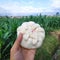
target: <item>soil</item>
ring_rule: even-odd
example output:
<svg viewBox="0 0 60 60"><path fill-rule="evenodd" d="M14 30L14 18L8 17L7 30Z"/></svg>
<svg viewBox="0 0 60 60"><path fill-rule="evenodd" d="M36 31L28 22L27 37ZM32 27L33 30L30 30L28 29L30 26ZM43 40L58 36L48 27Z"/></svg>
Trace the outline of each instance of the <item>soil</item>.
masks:
<svg viewBox="0 0 60 60"><path fill-rule="evenodd" d="M55 37L60 41L60 31L53 31L55 32L50 32L51 35Z"/></svg>

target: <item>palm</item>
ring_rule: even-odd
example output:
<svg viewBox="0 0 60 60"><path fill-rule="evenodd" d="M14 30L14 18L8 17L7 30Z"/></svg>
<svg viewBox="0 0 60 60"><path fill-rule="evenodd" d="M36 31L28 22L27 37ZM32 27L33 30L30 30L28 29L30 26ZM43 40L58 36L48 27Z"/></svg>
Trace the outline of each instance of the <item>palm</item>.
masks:
<svg viewBox="0 0 60 60"><path fill-rule="evenodd" d="M28 49L22 48L22 53L24 57L25 60L30 60L34 59L35 51L37 50L33 49ZM28 57L28 58L27 59L27 57Z"/></svg>
<svg viewBox="0 0 60 60"><path fill-rule="evenodd" d="M33 60L34 59L35 51L37 50L33 49L28 49L20 47L19 49L20 53L20 54L18 52L18 55L21 55L25 60Z"/></svg>

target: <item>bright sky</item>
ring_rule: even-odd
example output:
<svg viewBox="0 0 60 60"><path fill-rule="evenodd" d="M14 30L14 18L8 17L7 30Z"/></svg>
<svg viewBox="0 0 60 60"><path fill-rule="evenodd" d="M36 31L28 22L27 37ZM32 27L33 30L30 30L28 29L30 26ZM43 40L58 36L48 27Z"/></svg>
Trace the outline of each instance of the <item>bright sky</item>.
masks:
<svg viewBox="0 0 60 60"><path fill-rule="evenodd" d="M1 7L13 13L33 13L37 12L35 13L42 12L53 12L55 8L56 10L56 8L60 9L60 0L0 0L0 7Z"/></svg>

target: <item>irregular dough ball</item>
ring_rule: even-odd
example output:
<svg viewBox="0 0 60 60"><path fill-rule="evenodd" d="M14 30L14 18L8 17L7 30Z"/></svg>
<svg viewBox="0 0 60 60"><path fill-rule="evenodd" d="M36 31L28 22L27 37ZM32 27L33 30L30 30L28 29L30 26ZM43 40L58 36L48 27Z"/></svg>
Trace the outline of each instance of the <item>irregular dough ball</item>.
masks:
<svg viewBox="0 0 60 60"><path fill-rule="evenodd" d="M43 28L38 24L32 21L28 22L25 22L20 26L17 28L17 38L21 32L22 34L23 32L23 38L21 44L22 47L30 49L33 48L39 48L42 44L45 36L45 32Z"/></svg>

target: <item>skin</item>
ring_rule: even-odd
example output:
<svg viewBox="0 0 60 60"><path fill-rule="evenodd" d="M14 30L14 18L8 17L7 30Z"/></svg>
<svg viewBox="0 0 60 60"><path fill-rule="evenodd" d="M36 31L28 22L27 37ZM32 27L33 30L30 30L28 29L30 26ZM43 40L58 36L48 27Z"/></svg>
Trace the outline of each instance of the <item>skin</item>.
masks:
<svg viewBox="0 0 60 60"><path fill-rule="evenodd" d="M27 49L20 46L21 40L22 42L23 34L20 33L19 37L17 38L10 51L10 60L34 60L34 56L35 56L36 49Z"/></svg>

